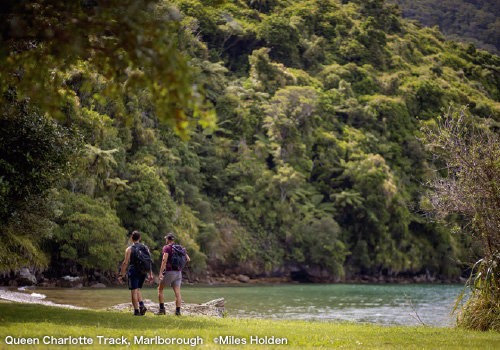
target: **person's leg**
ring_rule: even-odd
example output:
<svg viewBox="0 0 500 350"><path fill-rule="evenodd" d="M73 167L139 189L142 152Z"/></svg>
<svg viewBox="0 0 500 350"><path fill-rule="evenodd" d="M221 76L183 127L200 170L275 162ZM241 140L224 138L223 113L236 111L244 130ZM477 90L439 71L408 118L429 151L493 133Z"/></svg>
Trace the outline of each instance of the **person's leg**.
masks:
<svg viewBox="0 0 500 350"><path fill-rule="evenodd" d="M175 295L176 305L175 315L180 316L181 314L180 308L181 308L182 301L180 291L180 285L173 285L172 288L174 292Z"/></svg>
<svg viewBox="0 0 500 350"><path fill-rule="evenodd" d="M140 315L139 309L138 298L137 294L138 290L139 279L133 274L129 273L128 284L130 292L131 290L131 295L132 303L134 310L134 315Z"/></svg>
<svg viewBox="0 0 500 350"><path fill-rule="evenodd" d="M138 289L134 289L132 290L131 291L132 302L134 309L135 310L139 310L138 297L138 293L137 295Z"/></svg>
<svg viewBox="0 0 500 350"><path fill-rule="evenodd" d="M146 313L147 309L145 306L142 298L141 289L145 280L146 276L146 274L141 274L143 275L139 275L137 283L136 295L138 304L138 308L140 312L141 315L144 315Z"/></svg>
<svg viewBox="0 0 500 350"><path fill-rule="evenodd" d="M164 304L164 295L163 291L165 287L166 286L162 283L160 283L158 287L158 297L159 303L160 305Z"/></svg>
<svg viewBox="0 0 500 350"><path fill-rule="evenodd" d="M148 309L147 308L144 304L140 288L138 289L137 290L137 297L139 308L139 312L140 310L141 315L144 315Z"/></svg>
<svg viewBox="0 0 500 350"><path fill-rule="evenodd" d="M165 286L161 281L158 287L158 293L159 307L159 311L154 315L165 315L164 297L163 290L165 287Z"/></svg>
<svg viewBox="0 0 500 350"><path fill-rule="evenodd" d="M172 288L174 292L175 295L176 307L181 307L182 300L181 299L180 286L173 286Z"/></svg>
<svg viewBox="0 0 500 350"><path fill-rule="evenodd" d="M176 303L176 308L175 315L181 315L180 309L181 307L182 301L181 297L180 288L182 281L182 275L181 271L177 271L173 272L173 280L171 285L173 289L175 295Z"/></svg>

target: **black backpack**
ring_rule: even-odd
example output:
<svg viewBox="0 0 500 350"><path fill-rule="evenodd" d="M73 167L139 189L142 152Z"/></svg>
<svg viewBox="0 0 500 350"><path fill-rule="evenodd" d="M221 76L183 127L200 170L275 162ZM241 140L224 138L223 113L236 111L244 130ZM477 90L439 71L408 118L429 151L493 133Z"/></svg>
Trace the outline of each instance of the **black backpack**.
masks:
<svg viewBox="0 0 500 350"><path fill-rule="evenodd" d="M182 270L186 265L187 261L186 256L186 252L185 248L180 245L176 244L171 245L172 249L171 260L170 259L172 270Z"/></svg>
<svg viewBox="0 0 500 350"><path fill-rule="evenodd" d="M152 269L152 260L148 248L143 244L140 243L132 245L131 263L135 266L136 271L140 274L144 274L149 273Z"/></svg>

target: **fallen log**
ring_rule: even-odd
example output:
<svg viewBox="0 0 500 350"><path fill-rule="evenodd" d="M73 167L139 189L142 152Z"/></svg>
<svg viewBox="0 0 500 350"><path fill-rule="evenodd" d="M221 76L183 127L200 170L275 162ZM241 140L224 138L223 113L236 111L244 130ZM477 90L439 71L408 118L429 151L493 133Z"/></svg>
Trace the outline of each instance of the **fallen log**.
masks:
<svg viewBox="0 0 500 350"><path fill-rule="evenodd" d="M194 315L203 316L220 317L220 318L224 317L225 307L226 302L224 298L221 298L213 300L200 304L190 304L182 302L181 311L182 315ZM106 309L110 311L133 311L132 303L121 303ZM149 312L153 313L159 311L159 304L147 299L143 301ZM166 314L175 314L175 301L165 303Z"/></svg>

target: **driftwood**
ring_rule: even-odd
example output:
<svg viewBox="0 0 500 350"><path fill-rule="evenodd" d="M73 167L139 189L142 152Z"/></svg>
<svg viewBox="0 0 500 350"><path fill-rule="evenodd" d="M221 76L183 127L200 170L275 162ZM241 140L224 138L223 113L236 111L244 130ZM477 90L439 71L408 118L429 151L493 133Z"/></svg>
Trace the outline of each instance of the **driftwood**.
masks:
<svg viewBox="0 0 500 350"><path fill-rule="evenodd" d="M218 317L222 318L225 310L225 304L226 302L224 298L220 298L201 304L192 304L182 303L181 311L182 315L196 315ZM109 311L133 311L132 303L122 303L108 308ZM148 310L147 313L152 312L153 313L159 311L159 304L148 299L145 299L144 303ZM175 313L175 301L165 303L165 307L167 315Z"/></svg>

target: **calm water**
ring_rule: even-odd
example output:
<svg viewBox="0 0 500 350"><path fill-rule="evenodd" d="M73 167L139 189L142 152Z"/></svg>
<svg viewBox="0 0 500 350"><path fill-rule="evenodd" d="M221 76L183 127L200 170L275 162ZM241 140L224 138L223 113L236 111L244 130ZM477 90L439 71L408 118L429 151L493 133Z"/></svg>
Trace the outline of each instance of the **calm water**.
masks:
<svg viewBox="0 0 500 350"><path fill-rule="evenodd" d="M414 325L419 324L407 313L412 311L406 300L405 293L411 301L421 319L428 325L445 326L453 324L453 318L449 317L455 299L464 286L451 284L443 285L377 285L343 284L276 284L274 285L235 285L197 286L183 285L182 290L183 300L187 303L200 303L222 297L227 300L226 309L229 317L315 320L320 321L351 321L387 325ZM94 289L32 289L24 291L30 293L35 292L47 295L47 299L56 302L98 309L130 301L130 294L126 287L120 288ZM157 301L156 289L147 286L143 291L143 298ZM165 289L166 302L173 300L173 292Z"/></svg>

